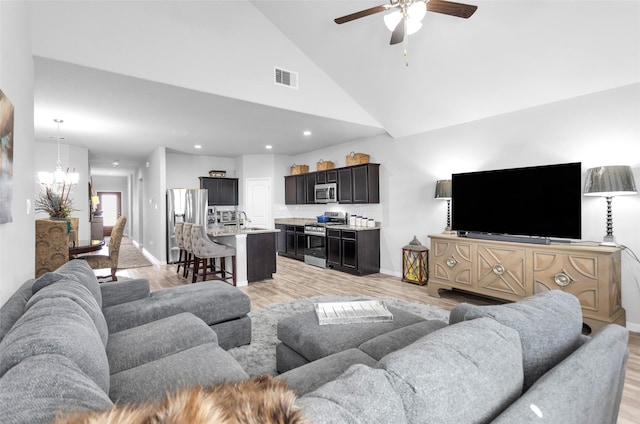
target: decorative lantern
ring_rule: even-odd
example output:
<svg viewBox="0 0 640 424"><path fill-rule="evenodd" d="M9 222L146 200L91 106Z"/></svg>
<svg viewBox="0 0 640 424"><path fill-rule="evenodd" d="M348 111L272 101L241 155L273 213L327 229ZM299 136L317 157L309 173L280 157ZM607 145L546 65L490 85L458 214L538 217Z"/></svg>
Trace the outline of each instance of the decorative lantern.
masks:
<svg viewBox="0 0 640 424"><path fill-rule="evenodd" d="M407 245L402 248L402 254L403 272L402 281L404 281L422 285L426 284L428 280L428 255L429 249L421 244L415 235L413 240Z"/></svg>

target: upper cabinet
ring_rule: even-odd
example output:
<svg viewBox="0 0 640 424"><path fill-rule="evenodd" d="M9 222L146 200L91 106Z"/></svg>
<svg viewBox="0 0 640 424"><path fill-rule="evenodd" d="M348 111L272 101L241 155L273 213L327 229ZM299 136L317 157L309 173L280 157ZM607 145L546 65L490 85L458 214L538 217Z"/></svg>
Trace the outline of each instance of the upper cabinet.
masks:
<svg viewBox="0 0 640 424"><path fill-rule="evenodd" d="M337 183L338 195L338 202L351 204L358 203L379 203L379 170L380 164L365 164L354 166L295 175L285 176L285 204L315 204L315 184Z"/></svg>
<svg viewBox="0 0 640 424"><path fill-rule="evenodd" d="M238 179L236 178L199 177L200 179L200 188L207 189L208 191L208 205L225 206L238 206Z"/></svg>
<svg viewBox="0 0 640 424"><path fill-rule="evenodd" d="M379 203L379 164L366 164L343 168L338 169L338 199L339 203Z"/></svg>

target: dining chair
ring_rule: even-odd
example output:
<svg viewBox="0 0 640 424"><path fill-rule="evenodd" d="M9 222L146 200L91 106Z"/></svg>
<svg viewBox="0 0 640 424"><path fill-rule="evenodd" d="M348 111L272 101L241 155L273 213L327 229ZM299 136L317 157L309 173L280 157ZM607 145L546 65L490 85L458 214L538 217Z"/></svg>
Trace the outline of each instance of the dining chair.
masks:
<svg viewBox="0 0 640 424"><path fill-rule="evenodd" d="M111 268L111 281L117 281L116 274L118 263L120 247L127 218L124 216L120 216L116 221L111 232L108 245L108 255L82 255L77 257L77 259L85 259L92 269L98 269ZM97 278L108 278L108 276L100 276Z"/></svg>

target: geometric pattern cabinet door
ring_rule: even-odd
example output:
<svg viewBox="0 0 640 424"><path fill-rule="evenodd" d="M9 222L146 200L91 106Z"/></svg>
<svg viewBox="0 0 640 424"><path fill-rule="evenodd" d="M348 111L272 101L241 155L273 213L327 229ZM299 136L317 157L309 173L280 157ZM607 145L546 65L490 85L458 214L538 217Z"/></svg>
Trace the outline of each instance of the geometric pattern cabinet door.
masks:
<svg viewBox="0 0 640 424"><path fill-rule="evenodd" d="M533 293L538 293L550 290L557 289L565 291L575 295L580 301L583 311L583 315L590 327L602 327L601 322L617 322L623 325L626 321L625 313L621 301L621 258L620 249L610 252L569 253L560 251L535 251L533 255L533 276L534 282Z"/></svg>
<svg viewBox="0 0 640 424"><path fill-rule="evenodd" d="M526 296L526 262L525 258L527 250L515 248L508 246L501 247L482 245L478 245L477 259L478 291L491 296L499 296L505 299L517 300Z"/></svg>
<svg viewBox="0 0 640 424"><path fill-rule="evenodd" d="M621 248L596 245L592 243L556 243L545 245L463 238L452 235L440 234L431 236L431 250L429 258L431 273L427 288L429 296L439 297L438 290L455 288L508 301L514 301L538 293L550 290L562 290L575 295L580 301L585 322L594 332L610 322L626 326L626 316L621 300Z"/></svg>
<svg viewBox="0 0 640 424"><path fill-rule="evenodd" d="M446 289L457 288L464 290L472 289L474 280L472 262L472 258L475 253L474 246L470 243L466 243L455 240L434 240L432 237L431 244L431 249L429 257L429 267L431 274L427 287L428 294L433 296L438 297L438 289L442 288Z"/></svg>

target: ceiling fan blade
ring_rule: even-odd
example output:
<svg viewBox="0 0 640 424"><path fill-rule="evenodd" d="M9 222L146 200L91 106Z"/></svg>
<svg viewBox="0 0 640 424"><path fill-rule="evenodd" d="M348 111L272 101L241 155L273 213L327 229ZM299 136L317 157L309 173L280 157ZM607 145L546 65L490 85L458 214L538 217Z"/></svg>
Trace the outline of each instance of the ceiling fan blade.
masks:
<svg viewBox="0 0 640 424"><path fill-rule="evenodd" d="M448 15L463 18L469 18L477 10L477 6L453 2L442 0L431 0L427 2L427 11L434 12Z"/></svg>
<svg viewBox="0 0 640 424"><path fill-rule="evenodd" d="M367 9L347 15L334 19L337 24L342 24L357 19L388 10L392 6L386 5L381 5Z"/></svg>
<svg viewBox="0 0 640 424"><path fill-rule="evenodd" d="M397 25L392 34L390 42L390 45L392 45L400 43L404 40L405 34L405 18L403 17Z"/></svg>

